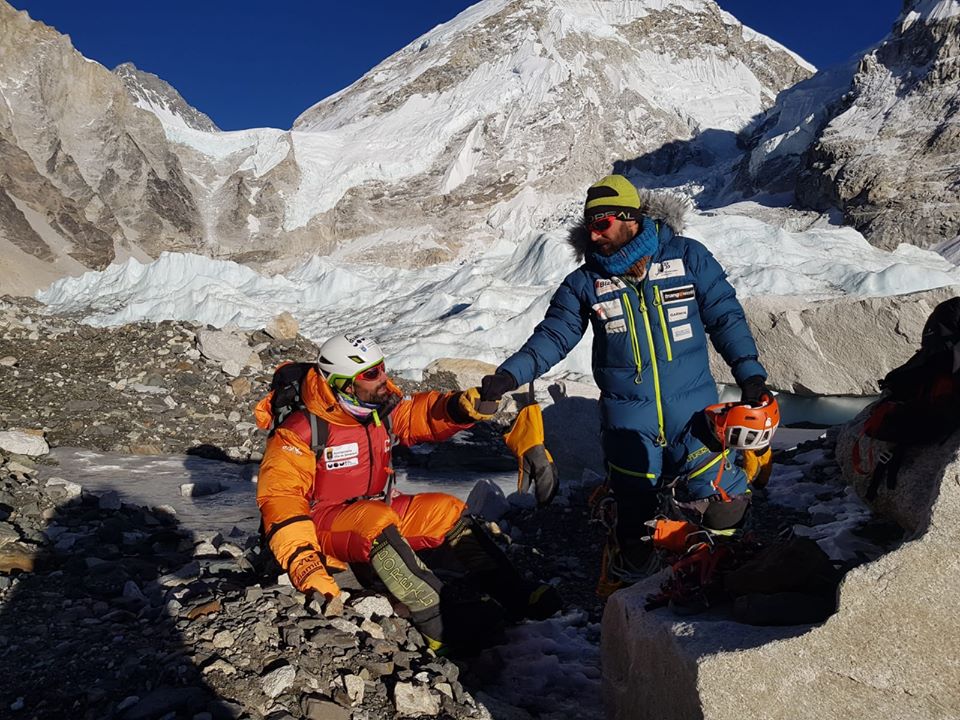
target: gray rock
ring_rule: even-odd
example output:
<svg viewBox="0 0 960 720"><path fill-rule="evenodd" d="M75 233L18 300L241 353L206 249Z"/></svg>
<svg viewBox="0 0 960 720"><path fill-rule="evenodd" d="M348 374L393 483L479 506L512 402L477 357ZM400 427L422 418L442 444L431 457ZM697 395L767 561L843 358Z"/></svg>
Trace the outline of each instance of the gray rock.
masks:
<svg viewBox="0 0 960 720"><path fill-rule="evenodd" d="M214 648L220 649L224 649L232 647L235 644L236 640L234 633L228 630L221 630L215 634L212 643Z"/></svg>
<svg viewBox="0 0 960 720"><path fill-rule="evenodd" d="M360 628L355 624L343 618L337 617L330 619L330 625L340 631L346 633L355 635L360 632Z"/></svg>
<svg viewBox="0 0 960 720"><path fill-rule="evenodd" d="M361 630L368 633L372 638L379 639L384 639L385 635L383 629L375 622L371 620L364 620L360 626Z"/></svg>
<svg viewBox="0 0 960 720"><path fill-rule="evenodd" d="M0 547L10 543L15 542L20 540L20 534L16 528L5 522L0 522Z"/></svg>
<svg viewBox="0 0 960 720"><path fill-rule="evenodd" d="M76 483L57 477L53 477L47 480L46 485L48 487L54 487L61 488L68 499L79 497L82 493L82 486Z"/></svg>
<svg viewBox="0 0 960 720"><path fill-rule="evenodd" d="M802 395L874 395L879 392L878 380L910 357L918 346L924 323L936 305L960 292L960 287L955 286L905 295L859 299L839 299L807 304L790 298L747 298L743 304L760 353L760 358L769 374L768 383L772 388ZM711 347L711 370L717 381L734 384L728 366Z"/></svg>
<svg viewBox="0 0 960 720"><path fill-rule="evenodd" d="M276 698L286 690L293 685L296 674L296 669L289 665L284 665L268 673L261 678L261 686L265 694L271 698Z"/></svg>
<svg viewBox="0 0 960 720"><path fill-rule="evenodd" d="M224 366L230 364L235 370L238 366L241 370L228 372L228 374L239 375L243 367L251 367L257 370L262 369L262 364L258 355L253 352L245 336L218 330L203 329L198 332L198 343L200 352L207 358Z"/></svg>
<svg viewBox="0 0 960 720"><path fill-rule="evenodd" d="M365 687L364 680L357 675L351 674L345 674L342 679L345 691L352 705L359 705L363 703Z"/></svg>
<svg viewBox="0 0 960 720"><path fill-rule="evenodd" d="M101 510L114 511L121 509L121 500L119 494L114 491L109 491L99 496L98 501L98 506Z"/></svg>
<svg viewBox="0 0 960 720"><path fill-rule="evenodd" d="M49 446L41 435L34 434L19 430L0 431L0 449L8 453L36 457L45 455L49 453Z"/></svg>
<svg viewBox="0 0 960 720"><path fill-rule="evenodd" d="M394 704L399 715L416 717L423 716L436 716L440 710L440 699L426 687L404 682L398 682L394 689Z"/></svg>
<svg viewBox="0 0 960 720"><path fill-rule="evenodd" d="M302 702L302 710L305 718L309 720L350 720L351 716L351 712L347 709L325 698L315 697L307 697Z"/></svg>
<svg viewBox="0 0 960 720"><path fill-rule="evenodd" d="M296 338L299 332L299 324L295 318L288 312L284 311L272 319L265 328L265 332L273 338L279 340L291 340Z"/></svg>
<svg viewBox="0 0 960 720"><path fill-rule="evenodd" d="M355 601L351 606L354 611L368 620L378 617L382 618L386 617L390 617L394 615L393 607L390 601L385 597L378 595L371 595Z"/></svg>
<svg viewBox="0 0 960 720"><path fill-rule="evenodd" d="M190 483L184 483L180 485L180 493L182 497L200 497L221 493L225 488L219 481L213 480L202 480Z"/></svg>

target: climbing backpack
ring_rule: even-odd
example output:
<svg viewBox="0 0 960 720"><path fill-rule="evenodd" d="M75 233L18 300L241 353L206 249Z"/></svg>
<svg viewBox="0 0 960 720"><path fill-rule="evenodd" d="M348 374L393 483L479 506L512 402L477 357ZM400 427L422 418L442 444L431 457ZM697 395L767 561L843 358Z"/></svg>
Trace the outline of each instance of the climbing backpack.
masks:
<svg viewBox="0 0 960 720"><path fill-rule="evenodd" d="M319 461L325 450L329 432L328 422L306 409L301 395L303 383L309 370L316 366L311 362L286 362L277 367L272 378L269 393L257 403L254 412L257 426L272 435L283 423L295 413L300 413L306 421L305 423L297 418L287 425L307 443L306 433L309 427L309 446ZM395 441L390 413L385 411L384 423L392 446ZM374 497L383 498L387 503L392 496L394 478L391 472L386 491ZM366 495L354 499L369 499Z"/></svg>
<svg viewBox="0 0 960 720"><path fill-rule="evenodd" d="M938 305L927 319L922 336L920 349L905 363L889 372L879 383L883 395L866 416L857 442L853 447L853 465L856 473L870 478L866 499L874 499L881 488L896 488L897 475L906 446L921 446L941 443L960 426L960 297L954 297Z"/></svg>
<svg viewBox="0 0 960 720"><path fill-rule="evenodd" d="M268 394L257 403L254 412L257 426L272 435L293 412L302 411L310 424L310 448L318 457L324 450L329 430L326 422L307 410L301 398L301 386L308 372L315 364L307 362L285 362L275 369Z"/></svg>

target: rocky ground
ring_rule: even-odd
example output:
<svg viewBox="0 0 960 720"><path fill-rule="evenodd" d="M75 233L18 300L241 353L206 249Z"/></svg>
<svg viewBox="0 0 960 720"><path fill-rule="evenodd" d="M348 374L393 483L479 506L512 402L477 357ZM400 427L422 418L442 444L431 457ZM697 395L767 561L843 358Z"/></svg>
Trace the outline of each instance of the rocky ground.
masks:
<svg viewBox="0 0 960 720"><path fill-rule="evenodd" d="M412 626L382 597L353 585L342 603L305 607L303 596L270 572L255 537L239 529L223 534L187 532L168 508L145 508L124 503L116 493L93 494L68 479L39 481L39 466L52 461L6 452L0 454L0 675L13 681L0 684L0 716L100 718L315 718L490 717L484 686L496 672L489 662L435 657ZM70 318L45 316L28 301L6 299L0 306L0 425L41 431L50 444L137 454L188 453L256 461L264 437L252 424L251 407L266 391L272 367L282 360L312 358L316 349L287 326L240 336L239 347L209 328L171 322L95 330ZM561 501L541 510L514 508L505 519L501 541L519 567L558 586L569 608L582 610L585 623L598 621L602 608L595 595L602 530L588 520L589 483L566 491ZM457 451L508 468L512 462L500 437L502 426L481 425ZM767 538L807 516L767 508L762 493L757 497L756 526ZM536 712L517 711L509 717L536 717ZM441 374L431 384L451 382Z"/></svg>

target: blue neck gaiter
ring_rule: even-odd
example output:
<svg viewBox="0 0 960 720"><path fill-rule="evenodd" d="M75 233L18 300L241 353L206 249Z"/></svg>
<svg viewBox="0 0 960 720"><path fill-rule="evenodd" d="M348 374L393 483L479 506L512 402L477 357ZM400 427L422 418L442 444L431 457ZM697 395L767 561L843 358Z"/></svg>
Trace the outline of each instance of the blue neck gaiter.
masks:
<svg viewBox="0 0 960 720"><path fill-rule="evenodd" d="M647 217L643 217L641 230L634 238L612 255L606 256L596 252L591 252L590 257L592 261L610 275L622 275L638 261L645 257L650 256L656 251L659 243L658 223Z"/></svg>

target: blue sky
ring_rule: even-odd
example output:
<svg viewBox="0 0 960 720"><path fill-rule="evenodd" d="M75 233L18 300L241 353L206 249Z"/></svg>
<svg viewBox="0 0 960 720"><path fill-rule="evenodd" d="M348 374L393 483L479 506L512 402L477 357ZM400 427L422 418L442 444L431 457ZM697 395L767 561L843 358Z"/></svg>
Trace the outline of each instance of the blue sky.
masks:
<svg viewBox="0 0 960 720"><path fill-rule="evenodd" d="M111 68L127 60L166 79L190 102L226 130L266 126L287 129L307 107L353 82L381 60L472 4L469 0L395 0L391 2L335 3L312 0L276 0L272 2L211 0L11 0L15 7L69 35L82 54ZM888 33L902 6L901 0L805 0L799 3L756 0L719 0L719 4L747 25L770 36L819 67L829 66L876 42Z"/></svg>

